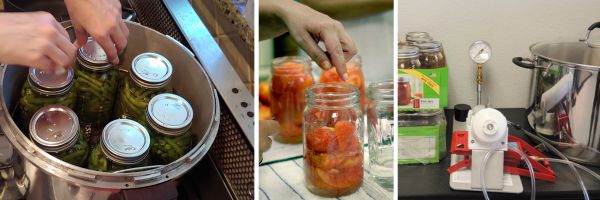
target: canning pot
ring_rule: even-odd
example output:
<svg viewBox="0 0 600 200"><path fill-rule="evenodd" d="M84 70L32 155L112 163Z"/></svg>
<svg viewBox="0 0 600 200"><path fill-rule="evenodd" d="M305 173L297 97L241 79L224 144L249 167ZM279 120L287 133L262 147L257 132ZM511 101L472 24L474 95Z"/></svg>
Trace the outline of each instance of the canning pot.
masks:
<svg viewBox="0 0 600 200"><path fill-rule="evenodd" d="M588 42L590 32L596 28L600 28L600 21L588 28L587 38L577 42L571 42L537 43L530 46L530 50L533 55L532 58L515 57L512 62L521 67L533 70L531 105L528 111L528 121L530 125L537 133L556 146L570 159L577 162L591 165L600 166L600 154L598 150L600 146L600 131L599 127L600 121L600 78L598 77L600 69L600 45Z"/></svg>
<svg viewBox="0 0 600 200"><path fill-rule="evenodd" d="M98 172L75 166L62 161L50 155L39 148L19 129L11 116L17 104L21 88L27 75L27 68L19 66L1 66L0 71L1 87L0 104L0 126L3 133L0 138L0 145L11 143L14 148L0 152L0 174L4 182L0 181L0 187L4 187L1 198L17 198L22 195L29 199L140 199L142 194L145 199L158 199L173 198L173 193L177 194L176 190L177 180L199 162L212 145L217 133L219 121L219 104L216 93L210 80L203 68L188 49L175 40L151 29L135 23L127 22L130 33L127 47L120 59L122 64L119 66L121 71L127 71L133 58L140 53L153 52L163 55L172 63L174 69L173 73L172 84L175 93L185 98L192 106L195 114L191 129L194 135L194 145L190 151L179 159L167 165L158 165L131 169L118 173ZM62 22L72 36L69 22Z"/></svg>

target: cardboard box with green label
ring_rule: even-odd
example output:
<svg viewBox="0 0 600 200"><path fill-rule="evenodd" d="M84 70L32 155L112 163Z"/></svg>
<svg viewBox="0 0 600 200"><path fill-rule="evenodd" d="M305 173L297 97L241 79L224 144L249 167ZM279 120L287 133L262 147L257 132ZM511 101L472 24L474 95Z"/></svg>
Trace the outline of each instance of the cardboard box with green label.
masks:
<svg viewBox="0 0 600 200"><path fill-rule="evenodd" d="M447 106L448 102L448 67L442 67L444 68L428 69L398 69L399 76L398 81L398 111L409 111L430 110L441 109Z"/></svg>

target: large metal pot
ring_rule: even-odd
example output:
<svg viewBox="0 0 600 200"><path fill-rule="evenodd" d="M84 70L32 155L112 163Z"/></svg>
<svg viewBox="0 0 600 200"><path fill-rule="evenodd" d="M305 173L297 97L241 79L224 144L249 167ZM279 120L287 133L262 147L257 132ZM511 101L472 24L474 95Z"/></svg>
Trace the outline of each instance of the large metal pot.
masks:
<svg viewBox="0 0 600 200"><path fill-rule="evenodd" d="M11 115L18 101L21 87L25 80L27 68L18 66L4 66L0 68L0 82L2 89L0 97L0 126L3 133L13 146L16 153L12 159L12 169L9 164L0 174L14 175L17 182L4 187L18 188L29 199L119 199L123 197L142 194L155 199L168 198L160 194L176 192L175 186L178 178L191 169L206 154L216 137L219 121L219 103L217 99L217 94L208 76L190 51L173 39L158 32L135 23L127 22L130 33L128 45L121 58L121 70L128 70L132 59L137 55L144 52L155 52L161 54L171 61L174 69L172 83L175 92L189 101L193 108L195 114L192 129L195 145L186 155L176 161L169 164L144 168L133 169L123 173L110 173L94 171L72 165L51 156L39 148L25 136L17 126ZM10 197L10 194L0 194L4 197ZM0 151L0 165L2 165L1 158L3 154ZM66 22L63 26L68 27L70 23Z"/></svg>
<svg viewBox="0 0 600 200"><path fill-rule="evenodd" d="M530 46L530 50L533 56L530 60L519 57L513 58L513 63L524 68L533 69L534 73L532 89L531 105L528 115L529 124L539 134L559 148L569 158L577 162L593 165L600 166L600 154L598 150L600 146L600 130L598 126L600 122L600 77L598 77L600 69L600 45L589 43L589 32L596 28L600 28L599 21L588 28L588 34L586 39L578 42L537 43Z"/></svg>

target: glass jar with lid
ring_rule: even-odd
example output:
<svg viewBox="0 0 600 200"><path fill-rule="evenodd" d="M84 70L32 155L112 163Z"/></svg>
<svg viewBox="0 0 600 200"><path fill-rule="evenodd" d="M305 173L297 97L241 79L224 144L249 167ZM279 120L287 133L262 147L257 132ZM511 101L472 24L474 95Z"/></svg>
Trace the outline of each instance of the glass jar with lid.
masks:
<svg viewBox="0 0 600 200"><path fill-rule="evenodd" d="M421 68L428 69L433 69L446 67L446 61L443 53L442 52L442 46L440 42L434 41L432 42L431 42L415 44L415 46L419 48L419 52L420 54L419 59L421 63Z"/></svg>
<svg viewBox="0 0 600 200"><path fill-rule="evenodd" d="M363 109L367 102L366 95L364 79L364 75L362 69L361 59L360 55L355 55L351 60L346 63L347 74L348 76L345 82L353 85L359 88L360 93L361 105ZM328 70L323 70L321 73L319 82L323 83L344 82L340 77L337 72L336 68L332 68Z"/></svg>
<svg viewBox="0 0 600 200"><path fill-rule="evenodd" d="M404 75L399 75L398 78L398 90L397 97L398 95L398 100L397 104L400 106L407 105L411 103L412 97L410 80L410 76Z"/></svg>
<svg viewBox="0 0 600 200"><path fill-rule="evenodd" d="M74 70L71 67L66 69L65 73L56 74L53 72L49 72L34 68L30 68L27 80L22 89L18 105L18 112L20 123L25 130L29 125L31 117L41 108L47 105L57 104L65 106L71 109L75 108L77 97L76 91L73 87Z"/></svg>
<svg viewBox="0 0 600 200"><path fill-rule="evenodd" d="M399 163L409 164L410 163L437 163L440 159L444 158L447 152L446 145L446 128L447 124L443 109L439 109L437 110L407 111L398 113L398 157Z"/></svg>
<svg viewBox="0 0 600 200"><path fill-rule="evenodd" d="M96 171L111 172L125 169L150 165L149 146L150 148L150 137L146 128L137 122L127 119L118 119L110 122L104 127L99 144L94 147L91 152L88 163L88 168Z"/></svg>
<svg viewBox="0 0 600 200"><path fill-rule="evenodd" d="M319 83L308 88L306 95L308 103L304 115L304 164L305 182L309 191L316 195L328 197L337 197L354 193L362 184L364 171L363 164L363 119L361 110L359 106L359 89L352 85L343 83Z"/></svg>
<svg viewBox="0 0 600 200"><path fill-rule="evenodd" d="M187 153L192 143L192 134L190 130L194 113L191 106L185 99L177 95L164 93L153 97L149 102L145 117L148 121L141 122L148 128L150 135L150 148L153 162L160 164L167 164L178 159Z"/></svg>
<svg viewBox="0 0 600 200"><path fill-rule="evenodd" d="M369 170L372 177L381 186L389 191L393 191L393 167L395 162L393 158L394 124L394 80L387 80L381 82L371 83L368 88L369 105L367 111L368 142L369 156Z"/></svg>
<svg viewBox="0 0 600 200"><path fill-rule="evenodd" d="M85 134L80 134L80 127L77 115L70 108L59 105L49 105L44 107L43 107L34 114L29 125L30 138L38 147L52 155L68 163L78 166L83 167L87 161L89 150L89 146Z"/></svg>
<svg viewBox="0 0 600 200"><path fill-rule="evenodd" d="M163 93L171 93L172 89L170 83L173 69L171 63L163 56L156 53L142 53L133 59L129 73L129 76L124 79L121 84L116 105L116 118L125 118L138 120L145 115L144 114L149 101L153 96Z"/></svg>
<svg viewBox="0 0 600 200"><path fill-rule="evenodd" d="M406 33L405 37L407 45L414 45L420 43L424 43L433 41L433 38L426 32L416 31L414 32L410 32Z"/></svg>
<svg viewBox="0 0 600 200"><path fill-rule="evenodd" d="M421 63L419 59L419 50L417 47L413 46L399 46L398 49L398 53L397 57L398 61L398 69L417 69L421 68Z"/></svg>
<svg viewBox="0 0 600 200"><path fill-rule="evenodd" d="M281 133L275 136L275 140L284 143L302 143L302 134L303 114L306 103L304 94L307 88L315 82L311 74L310 61L307 57L300 57L292 56L290 57L280 57L273 60L272 64L270 85L271 97L271 112L274 117L279 123L281 127Z"/></svg>
<svg viewBox="0 0 600 200"><path fill-rule="evenodd" d="M90 37L87 43L78 50L77 59L77 67L75 71L75 83L78 95L76 112L82 124L96 126L94 127L102 126L109 122L113 116L113 107L115 100L118 81L118 69L109 62L106 54L100 45Z"/></svg>

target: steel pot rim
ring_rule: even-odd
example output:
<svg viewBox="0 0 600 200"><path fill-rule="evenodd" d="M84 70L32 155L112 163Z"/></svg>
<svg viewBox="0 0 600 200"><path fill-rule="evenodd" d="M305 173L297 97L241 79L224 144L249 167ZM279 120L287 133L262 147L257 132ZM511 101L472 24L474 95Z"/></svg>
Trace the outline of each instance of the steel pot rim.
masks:
<svg viewBox="0 0 600 200"><path fill-rule="evenodd" d="M578 42L537 42L529 46L529 50L532 54L534 63L538 61L539 58L541 58L552 62L559 63L561 67L577 68L589 70L600 71L600 66L591 65L578 63L571 62L542 55L533 51L533 48L540 45L564 44L571 43L580 43ZM536 68L538 67L536 63ZM581 43L584 44L586 43Z"/></svg>

